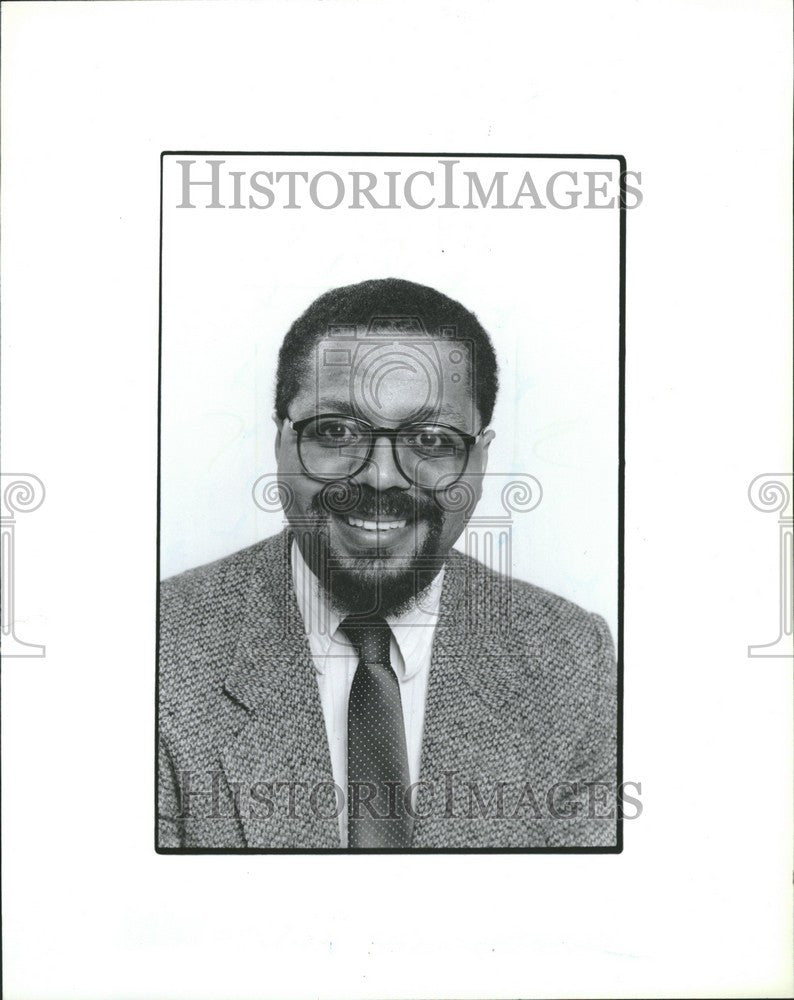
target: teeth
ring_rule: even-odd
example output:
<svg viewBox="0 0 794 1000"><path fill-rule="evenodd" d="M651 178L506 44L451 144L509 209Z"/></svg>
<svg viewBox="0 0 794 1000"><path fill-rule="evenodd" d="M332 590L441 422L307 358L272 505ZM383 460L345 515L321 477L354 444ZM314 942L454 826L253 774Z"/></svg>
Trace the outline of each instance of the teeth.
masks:
<svg viewBox="0 0 794 1000"><path fill-rule="evenodd" d="M375 521L365 520L348 515L347 520L350 525L370 531L375 531L379 530L384 531L402 528L407 524L406 520L384 521L385 520Z"/></svg>

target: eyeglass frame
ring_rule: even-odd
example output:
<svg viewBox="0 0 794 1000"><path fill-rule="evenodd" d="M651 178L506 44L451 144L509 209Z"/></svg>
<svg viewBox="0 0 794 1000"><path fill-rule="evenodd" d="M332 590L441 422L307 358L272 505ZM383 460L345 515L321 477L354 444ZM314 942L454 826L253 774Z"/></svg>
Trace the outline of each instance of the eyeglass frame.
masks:
<svg viewBox="0 0 794 1000"><path fill-rule="evenodd" d="M295 421L287 415L282 420L297 434L297 451L300 464L307 476L317 482L330 482L353 479L370 463L378 438L385 437L391 442L394 463L400 473L411 485L434 492L439 491L415 482L403 469L397 454L396 440L398 435L408 429L430 426L453 431L461 437L466 447L466 455L463 468L454 480L444 485L443 489L448 489L461 480L468 467L472 448L487 429L484 425L474 436L454 426L436 422L430 423L415 422L401 425L396 428L378 428L367 421L352 414L332 413L318 414ZM302 456L301 441L303 431L311 422L334 417L353 420L369 429L370 441L366 457L358 468L346 475L322 478L308 470Z"/></svg>

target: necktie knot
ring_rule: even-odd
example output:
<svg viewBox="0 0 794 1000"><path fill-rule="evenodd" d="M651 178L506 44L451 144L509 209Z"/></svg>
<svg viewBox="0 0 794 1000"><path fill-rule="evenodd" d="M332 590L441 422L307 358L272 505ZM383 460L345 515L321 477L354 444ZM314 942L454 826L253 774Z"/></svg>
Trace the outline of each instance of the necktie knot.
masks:
<svg viewBox="0 0 794 1000"><path fill-rule="evenodd" d="M368 618L359 618L349 617L343 620L339 627L356 649L363 662L370 664L390 664L390 654L391 630L387 622L382 618L373 616Z"/></svg>

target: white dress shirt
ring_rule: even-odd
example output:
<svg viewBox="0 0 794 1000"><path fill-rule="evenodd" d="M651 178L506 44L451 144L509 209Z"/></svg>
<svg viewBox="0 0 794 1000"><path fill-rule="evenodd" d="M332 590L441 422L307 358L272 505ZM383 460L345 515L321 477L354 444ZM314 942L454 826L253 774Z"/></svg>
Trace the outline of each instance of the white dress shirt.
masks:
<svg viewBox="0 0 794 1000"><path fill-rule="evenodd" d="M292 578L298 606L302 616L315 668L329 745L334 781L345 794L345 805L339 817L342 846L347 847L347 716L349 695L359 657L349 640L339 629L342 618L332 607L325 592L303 558L297 543L293 540L291 552ZM398 679L405 727L409 772L412 785L419 780L422 737L432 644L437 622L444 571L443 567L417 603L400 616L385 618L392 629L390 653L392 667Z"/></svg>

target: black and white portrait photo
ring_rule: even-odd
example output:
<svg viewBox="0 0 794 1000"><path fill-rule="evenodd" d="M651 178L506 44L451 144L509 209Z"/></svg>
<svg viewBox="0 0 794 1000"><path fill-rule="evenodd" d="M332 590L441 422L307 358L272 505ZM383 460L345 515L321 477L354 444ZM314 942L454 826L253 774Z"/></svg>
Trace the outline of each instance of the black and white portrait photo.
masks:
<svg viewBox="0 0 794 1000"><path fill-rule="evenodd" d="M792 5L781 0L500 0L157 0L0 0L0 349L1 832L0 993L9 1000L610 1000L792 997L794 790L794 474L792 470Z"/></svg>
<svg viewBox="0 0 794 1000"><path fill-rule="evenodd" d="M164 156L163 496L158 682L158 849L260 849L618 849L618 682L614 620L617 599L619 163L444 161L303 161L304 171L277 158ZM192 228L220 226L229 240L243 226L233 258L258 256L263 272L244 292L263 319L239 330L241 299L214 281L181 289L178 248ZM537 547L574 568L582 585L549 573L533 580L533 513L556 504L554 533ZM334 273L366 276L302 297L302 289L322 287L330 246L338 256ZM508 256L517 275L545 252L546 264L519 282L491 276ZM239 364L248 337L256 360L235 369L233 388L218 384L231 356ZM277 323L266 304L287 299L300 304L296 315ZM273 529L242 531L242 517L268 514ZM435 200L456 208L445 215L464 230L440 226ZM435 283L414 278L434 250ZM193 380L226 400L222 410L210 407ZM283 238L295 259L266 261ZM437 244L415 253L419 223ZM499 357L507 324L515 331L511 356ZM570 308L556 296L578 297L598 283L598 292ZM219 489L210 517L201 499L209 488ZM558 398L550 413L535 408L542 397ZM296 286L286 297L273 268ZM543 327L528 321L536 298ZM496 408L506 393L514 418ZM238 467L229 479L221 471L230 458ZM542 213L547 235L531 232ZM238 475L248 494L229 488ZM218 433L232 434L218 452ZM575 270L593 271L582 285ZM544 385L543 367L557 369ZM215 529L217 550L204 537Z"/></svg>

